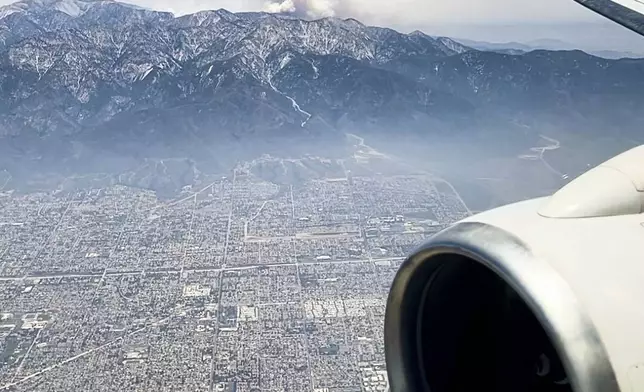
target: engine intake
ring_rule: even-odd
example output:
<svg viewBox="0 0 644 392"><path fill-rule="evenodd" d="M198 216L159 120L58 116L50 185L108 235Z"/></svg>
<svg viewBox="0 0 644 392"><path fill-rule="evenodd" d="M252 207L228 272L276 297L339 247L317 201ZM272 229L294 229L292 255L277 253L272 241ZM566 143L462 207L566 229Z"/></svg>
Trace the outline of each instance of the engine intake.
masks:
<svg viewBox="0 0 644 392"><path fill-rule="evenodd" d="M437 235L406 260L396 277L388 300L385 332L387 361L392 391L429 391L436 392L485 390L501 392L508 391L619 391L606 351L592 323L580 307L574 294L563 279L547 264L534 257L525 245L511 235L495 227L479 223L465 222Z"/></svg>

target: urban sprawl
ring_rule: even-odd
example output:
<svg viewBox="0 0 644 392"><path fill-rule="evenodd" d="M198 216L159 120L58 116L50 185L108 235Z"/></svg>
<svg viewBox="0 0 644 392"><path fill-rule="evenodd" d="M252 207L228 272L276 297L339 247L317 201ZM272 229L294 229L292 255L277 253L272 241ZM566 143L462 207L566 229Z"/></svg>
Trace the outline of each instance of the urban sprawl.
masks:
<svg viewBox="0 0 644 392"><path fill-rule="evenodd" d="M0 391L292 391L296 392L385 391L387 386L383 341L383 322L387 295L392 280L405 255L437 231L468 215L467 208L450 184L422 175L318 179L291 186L267 183L242 170L213 183L187 188L173 201L161 201L150 191L119 186L84 191L22 194L0 191Z"/></svg>

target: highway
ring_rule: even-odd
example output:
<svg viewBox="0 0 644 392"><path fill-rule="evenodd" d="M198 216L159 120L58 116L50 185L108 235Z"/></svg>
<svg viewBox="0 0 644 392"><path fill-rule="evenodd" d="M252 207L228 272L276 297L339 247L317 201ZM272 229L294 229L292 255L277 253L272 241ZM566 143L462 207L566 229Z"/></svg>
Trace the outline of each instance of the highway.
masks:
<svg viewBox="0 0 644 392"><path fill-rule="evenodd" d="M40 279L76 279L97 278L102 280L108 277L137 276L135 275L166 275L181 274L182 269L178 268L173 268L169 269L145 270L117 270L98 272L64 273L66 274L49 273L45 272L37 275L17 276L1 276L0 281L20 281ZM226 267L183 268L183 273L216 272L239 271L273 267L305 265L323 265L344 264L373 263L389 261L401 261L405 257L387 257L383 258L339 260L313 261L264 264L253 264L244 266Z"/></svg>

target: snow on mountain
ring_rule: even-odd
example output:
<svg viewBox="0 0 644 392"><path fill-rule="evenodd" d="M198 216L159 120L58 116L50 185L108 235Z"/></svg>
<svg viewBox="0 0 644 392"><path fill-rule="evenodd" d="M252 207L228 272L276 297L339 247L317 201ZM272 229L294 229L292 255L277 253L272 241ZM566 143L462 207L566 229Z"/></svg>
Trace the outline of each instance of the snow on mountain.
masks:
<svg viewBox="0 0 644 392"><path fill-rule="evenodd" d="M366 26L354 19L327 18L304 21L288 14L232 13L223 9L179 16L105 0L25 0L0 9L0 101L0 135L59 135L91 137L144 137L149 133L182 139L189 132L203 138L226 134L241 138L249 135L322 132L365 123L381 128L396 124L418 130L431 121L476 123L474 116L491 117L511 107L522 112L551 110L554 104L579 118L596 116L599 92L608 92L614 97L629 97L640 83L641 62L612 62L574 51L516 56L474 50L447 37L432 37L420 32L404 34L391 29ZM634 78L627 83L616 83L624 75Z"/></svg>
<svg viewBox="0 0 644 392"><path fill-rule="evenodd" d="M0 20L5 27L3 40L7 45L3 54L13 69L31 74L38 83L31 92L36 93L43 82L49 83L48 88L59 87L81 104L103 99L101 94L123 89L131 90L140 84L159 83L167 77L190 78L189 74L208 69L205 76L210 78L213 69L228 68L217 76L223 81L228 77L241 79L252 78L256 83L269 87L273 74L285 67L284 56L329 55L343 56L376 63L386 62L400 55L427 54L438 57L457 53L433 38L401 34L392 30L367 27L354 20L327 18L314 21L307 21L265 13L250 13L234 14L224 10L202 12L177 18L165 13L144 10L109 1L53 0L27 0L5 8L20 11L24 17ZM176 84L184 95L200 87ZM62 11L72 19L58 19L57 11Z"/></svg>
<svg viewBox="0 0 644 392"><path fill-rule="evenodd" d="M3 19L8 16L15 13L22 12L24 11L23 7L21 7L22 3L14 3L16 4L12 4L0 8L0 19Z"/></svg>
<svg viewBox="0 0 644 392"><path fill-rule="evenodd" d="M46 11L59 11L73 17L78 17L88 10L91 6L96 4L96 1L72 0L24 0L19 2L0 8L0 20L14 13L30 13Z"/></svg>
<svg viewBox="0 0 644 392"><path fill-rule="evenodd" d="M72 17L78 17L82 15L92 7L98 5L104 5L108 3L117 3L122 6L142 10L145 8L134 5L110 0L23 0L0 8L0 20L16 12L25 13L45 12L54 10L62 12Z"/></svg>

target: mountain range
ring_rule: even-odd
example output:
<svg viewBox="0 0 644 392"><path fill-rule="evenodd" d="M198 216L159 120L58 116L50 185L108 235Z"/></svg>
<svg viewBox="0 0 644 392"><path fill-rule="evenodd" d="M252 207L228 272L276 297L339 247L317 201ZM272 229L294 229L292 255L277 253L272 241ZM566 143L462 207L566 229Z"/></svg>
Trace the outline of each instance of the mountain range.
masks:
<svg viewBox="0 0 644 392"><path fill-rule="evenodd" d="M567 51L579 49L574 44L556 39L542 39L529 41L524 43L516 42L490 42L466 39L456 39L458 42L475 49L487 51L493 51L510 54L522 54L536 50ZM610 59L633 58L644 58L644 53L636 51L615 50L605 49L584 49L584 51L595 56Z"/></svg>
<svg viewBox="0 0 644 392"><path fill-rule="evenodd" d="M12 172L65 166L73 172L81 165L88 170L98 159L125 158L220 156L220 148L231 143L261 144L268 140L335 140L350 132L396 135L407 133L445 136L490 133L513 136L528 129L568 128L591 136L594 132L638 132L644 112L644 102L640 99L644 81L644 59L610 60L576 50L505 53L474 48L445 37L430 36L418 31L406 34L386 28L367 26L354 19L302 20L288 14L232 13L222 9L181 16L108 0L24 0L0 9L0 168Z"/></svg>

